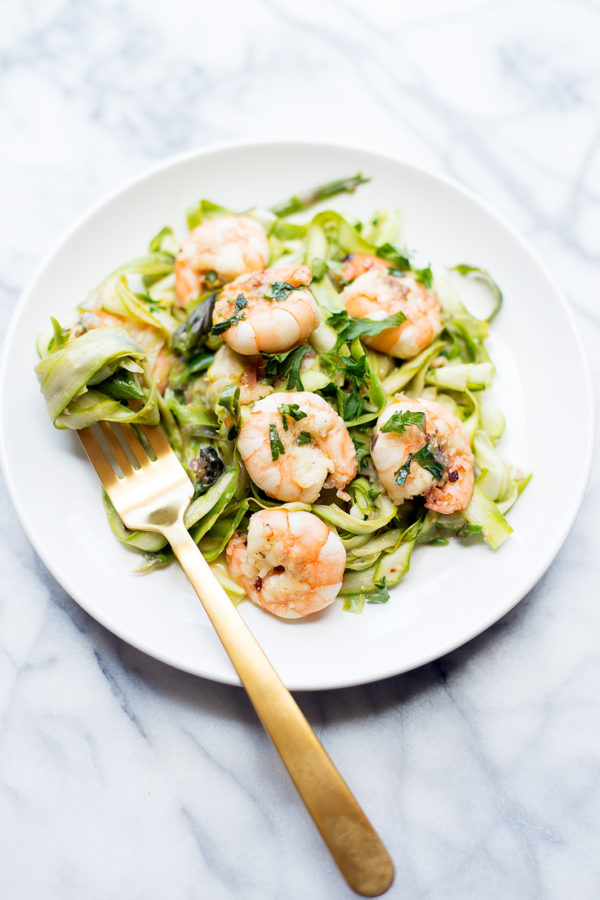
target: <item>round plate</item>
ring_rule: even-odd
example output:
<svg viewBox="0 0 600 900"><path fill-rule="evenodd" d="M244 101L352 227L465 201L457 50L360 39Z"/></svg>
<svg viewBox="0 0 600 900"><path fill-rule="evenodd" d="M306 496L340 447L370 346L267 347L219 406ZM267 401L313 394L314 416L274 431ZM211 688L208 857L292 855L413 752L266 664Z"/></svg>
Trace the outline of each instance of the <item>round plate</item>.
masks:
<svg viewBox="0 0 600 900"><path fill-rule="evenodd" d="M296 689L322 689L363 683L406 671L452 650L489 627L517 603L547 569L568 534L584 492L592 448L592 395L588 371L567 305L541 264L517 235L466 191L445 179L396 160L354 148L298 142L272 142L211 148L176 157L127 185L92 210L58 245L21 298L8 334L0 380L2 460L11 496L30 539L49 570L84 609L118 636L151 655L184 670L230 684L238 679L189 583L176 565L142 578L134 573L138 559L116 541L105 520L98 481L73 434L52 428L34 374L36 336L52 314L59 317L75 307L104 276L125 261L143 253L151 236L169 223L183 235L185 207L203 196L236 209L270 204L325 181L361 171L373 179L354 194L333 198L332 207L365 216L381 206L402 208L407 242L438 266L467 263L489 269L505 293L504 307L493 324L489 348L498 371L494 389L508 422L502 448L510 460L535 473L531 483L508 517L515 532L496 553L486 546L417 547L411 569L385 605L366 605L361 616L343 612L340 602L306 621L281 621L246 603L238 607L287 686ZM556 421L565 415L578 424L577 468L570 465L568 491L547 490L557 477Z"/></svg>

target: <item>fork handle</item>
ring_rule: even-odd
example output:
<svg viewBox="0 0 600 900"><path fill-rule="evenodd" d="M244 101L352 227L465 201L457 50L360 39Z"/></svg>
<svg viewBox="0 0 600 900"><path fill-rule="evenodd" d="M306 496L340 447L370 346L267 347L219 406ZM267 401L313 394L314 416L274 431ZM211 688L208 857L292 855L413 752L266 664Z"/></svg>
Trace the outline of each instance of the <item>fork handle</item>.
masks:
<svg viewBox="0 0 600 900"><path fill-rule="evenodd" d="M317 738L311 727L217 579L182 523L177 523L163 531L202 603L260 718L282 759L295 785L345 879L353 890L364 896L378 896L390 887L394 874L393 863L377 834Z"/></svg>

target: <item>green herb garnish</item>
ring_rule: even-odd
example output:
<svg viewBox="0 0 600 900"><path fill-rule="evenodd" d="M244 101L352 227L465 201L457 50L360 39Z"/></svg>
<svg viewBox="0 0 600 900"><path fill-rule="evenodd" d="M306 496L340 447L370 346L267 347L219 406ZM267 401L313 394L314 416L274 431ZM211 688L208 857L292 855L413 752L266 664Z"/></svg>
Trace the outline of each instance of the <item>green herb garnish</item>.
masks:
<svg viewBox="0 0 600 900"><path fill-rule="evenodd" d="M212 286L217 282L218 278L218 273L214 270L208 270L205 275L205 279L208 284Z"/></svg>
<svg viewBox="0 0 600 900"><path fill-rule="evenodd" d="M406 321L406 317L401 311L383 319L377 320L366 318L351 318L345 309L330 315L327 320L327 324L334 328L338 333L337 349L344 343L349 342L360 336L375 336L388 329L398 327Z"/></svg>
<svg viewBox="0 0 600 900"><path fill-rule="evenodd" d="M404 486L405 483L410 471L410 465L414 456L410 453L406 460L400 468L396 471L395 476L395 483L399 486Z"/></svg>
<svg viewBox="0 0 600 900"><path fill-rule="evenodd" d="M445 465L437 459L432 452L428 443L413 455L413 459L423 468L430 472L437 482L441 479L445 471Z"/></svg>
<svg viewBox="0 0 600 900"><path fill-rule="evenodd" d="M424 412L402 411L393 413L380 430L383 433L391 433L404 434L407 426L417 426L422 432L426 431L424 425L426 416Z"/></svg>
<svg viewBox="0 0 600 900"><path fill-rule="evenodd" d="M417 462L420 466L430 472L436 481L439 481L443 475L445 470L445 465L437 460L430 448L430 444L426 444L420 450L413 454L409 454L408 458L401 467L397 470L395 478L395 483L400 486L404 486L410 471L410 466L413 460Z"/></svg>
<svg viewBox="0 0 600 900"><path fill-rule="evenodd" d="M431 268L428 266L424 268L414 271L415 279L419 282L423 284L427 289L431 288L433 279L433 274Z"/></svg>
<svg viewBox="0 0 600 900"><path fill-rule="evenodd" d="M216 335L220 335L226 331L231 327L237 324L245 318L245 314L241 311L246 308L248 304L247 300L243 295L239 295L235 300L234 311L233 315L227 319L219 322L212 326L211 334Z"/></svg>
<svg viewBox="0 0 600 900"><path fill-rule="evenodd" d="M269 427L269 437L273 462L277 460L279 456L285 453L285 449L281 440L275 424L271 423Z"/></svg>
<svg viewBox="0 0 600 900"><path fill-rule="evenodd" d="M365 593L366 603L386 603L390 598L389 592L386 585L386 578L384 577L379 581L375 582L374 587Z"/></svg>
<svg viewBox="0 0 600 900"><path fill-rule="evenodd" d="M357 457L357 468L359 472L362 470L363 466L368 459L370 459L370 452L368 447L360 441L352 434L350 435L354 445Z"/></svg>
<svg viewBox="0 0 600 900"><path fill-rule="evenodd" d="M292 291L305 287L305 285L293 286L286 282L275 282L271 284L271 294L264 294L265 298L271 300L273 299L277 302L281 302L286 300Z"/></svg>
<svg viewBox="0 0 600 900"><path fill-rule="evenodd" d="M264 353L263 357L265 361L265 376L268 378L283 378L287 376L287 390L296 390L303 391L304 387L301 380L301 368L304 357L310 350L309 345L299 345L299 346L287 352L271 354Z"/></svg>
<svg viewBox="0 0 600 900"><path fill-rule="evenodd" d="M392 267L400 272L404 272L410 269L411 266L409 258L390 243L386 242L376 249L376 256L389 262Z"/></svg>
<svg viewBox="0 0 600 900"><path fill-rule="evenodd" d="M301 431L298 437L297 444L299 446L305 445L311 443L312 443L312 438L309 432Z"/></svg>
<svg viewBox="0 0 600 900"><path fill-rule="evenodd" d="M284 431L288 431L288 427L287 416L295 421L298 421L308 416L305 412L301 410L298 404L283 404L278 408L282 419Z"/></svg>

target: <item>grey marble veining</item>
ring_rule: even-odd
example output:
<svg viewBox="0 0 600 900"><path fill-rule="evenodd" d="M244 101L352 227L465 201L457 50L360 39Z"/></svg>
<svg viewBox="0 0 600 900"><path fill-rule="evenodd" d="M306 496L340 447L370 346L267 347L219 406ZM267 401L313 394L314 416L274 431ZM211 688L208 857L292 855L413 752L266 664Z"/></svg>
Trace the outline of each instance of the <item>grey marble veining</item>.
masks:
<svg viewBox="0 0 600 900"><path fill-rule="evenodd" d="M277 135L358 140L449 174L477 192L528 237L571 300L598 385L600 243L600 4L593 2L425 2L419 5L340 2L188 4L184 2L15 2L3 4L0 34L0 327L4 331L19 292L60 232L110 188L168 154L216 140ZM52 578L29 545L3 488L0 512L0 896L9 900L231 900L322 900L349 896L242 692L176 672L120 642L80 610ZM595 469L581 513L555 564L525 600L489 632L438 662L403 676L355 689L299 695L299 702L388 845L397 863L397 879L388 897L415 900L595 900L600 894L600 618L597 537L600 482ZM556 430L570 429L576 466L577 427L559 419Z"/></svg>

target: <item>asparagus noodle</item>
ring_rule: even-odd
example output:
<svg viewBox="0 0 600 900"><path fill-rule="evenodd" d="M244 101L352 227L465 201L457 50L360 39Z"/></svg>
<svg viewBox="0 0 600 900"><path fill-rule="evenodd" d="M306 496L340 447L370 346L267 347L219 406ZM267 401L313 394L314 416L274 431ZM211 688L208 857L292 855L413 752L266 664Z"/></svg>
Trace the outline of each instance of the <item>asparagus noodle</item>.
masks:
<svg viewBox="0 0 600 900"><path fill-rule="evenodd" d="M413 358L393 369L391 373L384 378L382 384L385 391L388 396L392 395L406 387L418 374L426 372L432 359L438 354L443 344L443 341L436 341Z"/></svg>
<svg viewBox="0 0 600 900"><path fill-rule="evenodd" d="M150 312L148 305L132 292L124 276L117 278L111 277L101 284L96 293L102 309L108 312L139 323L144 326L152 328L168 340L173 331L177 328L178 322L171 314L159 308L155 308Z"/></svg>
<svg viewBox="0 0 600 900"><path fill-rule="evenodd" d="M84 393L74 398L56 419L54 423L56 427L76 430L89 427L101 421L108 421L131 424L157 425L159 421L156 386L153 382L146 403L138 410L134 410L96 390L88 390Z"/></svg>
<svg viewBox="0 0 600 900"><path fill-rule="evenodd" d="M166 275L174 270L174 256L169 253L160 252L158 253L150 253L145 256L133 259L114 270L109 277L130 274L149 275L153 276Z"/></svg>
<svg viewBox="0 0 600 900"><path fill-rule="evenodd" d="M273 205L270 209L276 216L282 218L304 210L326 199L342 193L353 193L359 186L371 180L364 177L360 172L353 176L334 180L301 194L293 196L281 203Z"/></svg>
<svg viewBox="0 0 600 900"><path fill-rule="evenodd" d="M110 528L119 541L131 549L140 551L146 553L156 553L163 549L167 544L167 540L161 535L157 533L136 530L132 531L126 528L105 491L103 491L103 503Z"/></svg>
<svg viewBox="0 0 600 900"><path fill-rule="evenodd" d="M106 398L106 405L91 415L91 411L95 403L99 403L104 395L90 397L84 402L82 398L88 388L103 381L114 373L119 367L140 372L143 368L137 363L145 359L144 351L123 329L107 327L95 329L69 341L50 353L39 362L35 369L51 420L59 427L80 428L79 419L75 414L71 420L68 414L85 411L86 420L98 421L102 418L123 421L144 421L148 424L158 424L158 414L155 397L153 399L153 409L147 408L142 417L111 398Z"/></svg>
<svg viewBox="0 0 600 900"><path fill-rule="evenodd" d="M484 283L489 289L492 296L493 304L491 312L484 320L490 323L500 310L503 302L503 294L497 283L496 283L487 270L466 264L460 264L453 267L453 270L465 277L472 277Z"/></svg>
<svg viewBox="0 0 600 900"><path fill-rule="evenodd" d="M215 508L222 509L224 504L231 498L236 487L238 475L235 469L229 469L203 494L192 501L184 516L185 525L189 529L207 517Z"/></svg>
<svg viewBox="0 0 600 900"><path fill-rule="evenodd" d="M467 389L480 390L490 387L495 369L491 363L485 362L479 364L471 363L443 366L429 371L425 378L425 383L444 389L463 391Z"/></svg>

